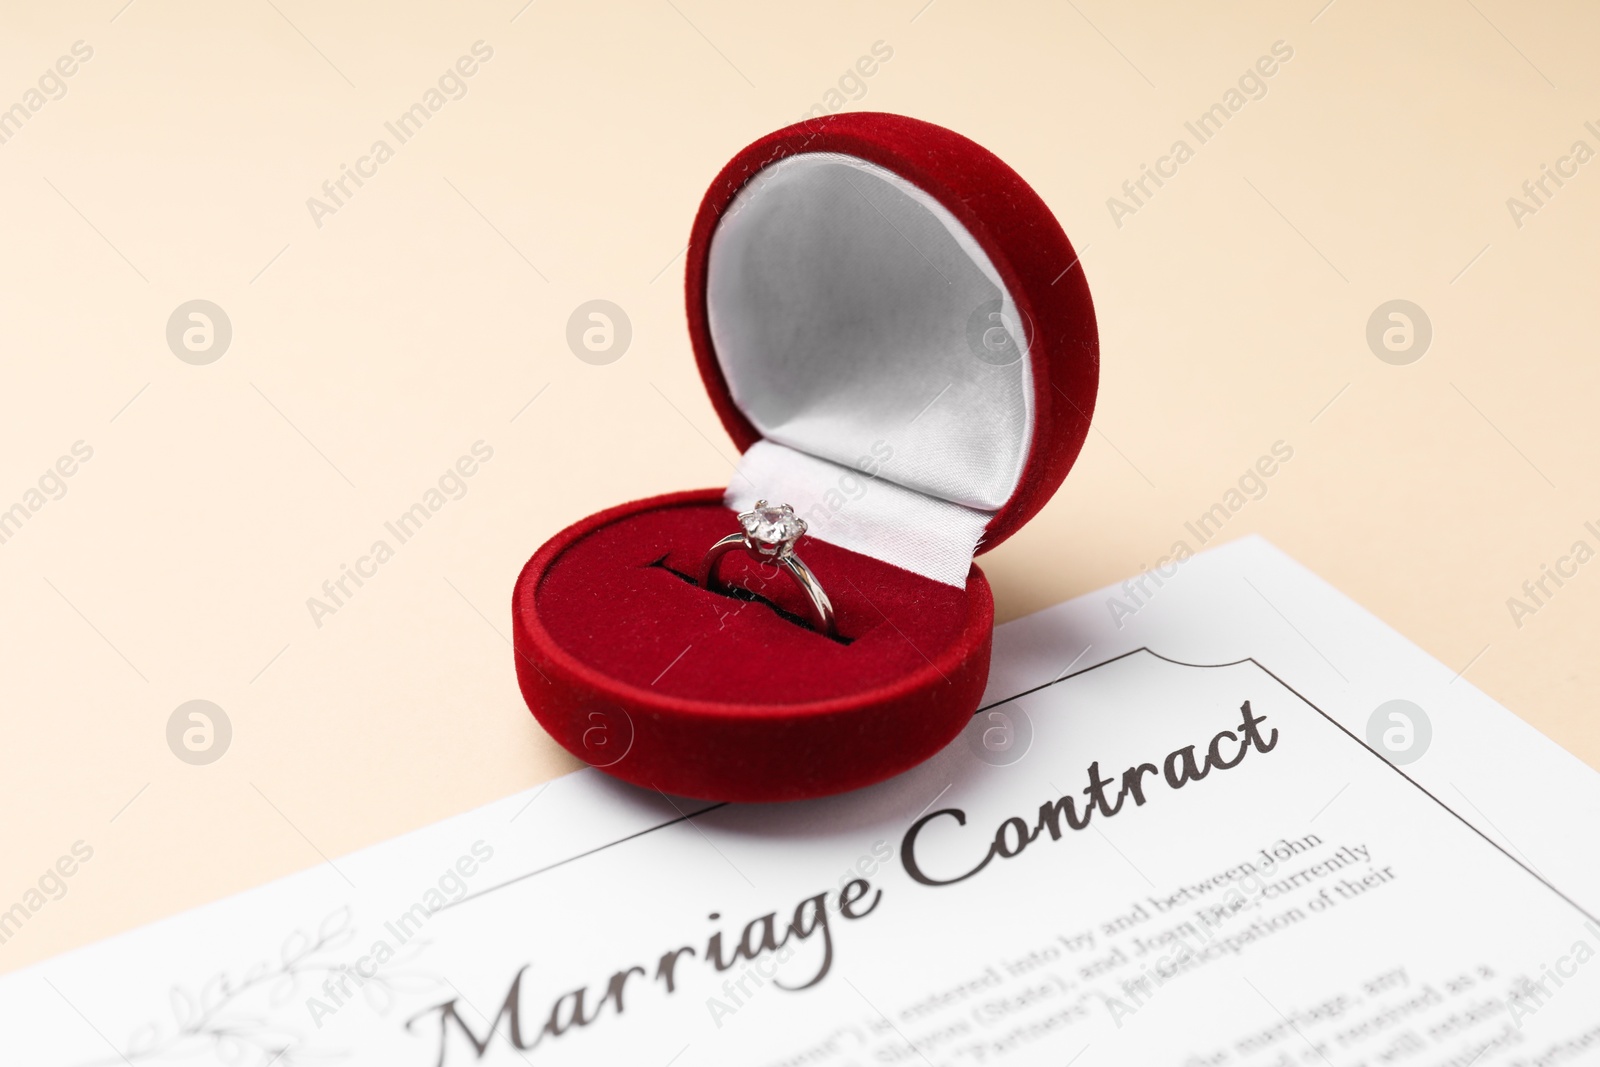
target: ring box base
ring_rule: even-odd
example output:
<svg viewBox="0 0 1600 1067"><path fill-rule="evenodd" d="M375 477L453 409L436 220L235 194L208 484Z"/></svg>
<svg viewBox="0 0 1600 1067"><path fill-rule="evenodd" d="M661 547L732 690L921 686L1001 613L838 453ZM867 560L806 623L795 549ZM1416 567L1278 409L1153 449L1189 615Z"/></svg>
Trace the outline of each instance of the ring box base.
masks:
<svg viewBox="0 0 1600 1067"><path fill-rule="evenodd" d="M705 549L738 525L718 488L635 501L589 517L547 542L523 569L512 598L518 683L535 717L564 747L614 776L673 795L722 800L776 801L831 794L864 786L909 769L946 745L967 724L988 679L994 605L989 585L975 564L965 588L949 586L825 542L802 540L796 551L827 583L838 616L838 641L806 625L804 596L785 573L737 553L724 558L720 575L730 585L751 591L753 598L709 592L696 584Z"/></svg>

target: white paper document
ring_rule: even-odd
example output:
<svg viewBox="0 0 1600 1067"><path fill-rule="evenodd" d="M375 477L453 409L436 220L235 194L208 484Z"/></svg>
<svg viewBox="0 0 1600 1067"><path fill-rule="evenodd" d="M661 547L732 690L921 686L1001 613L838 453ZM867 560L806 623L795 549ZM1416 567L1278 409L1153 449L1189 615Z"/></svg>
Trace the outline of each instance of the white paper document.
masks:
<svg viewBox="0 0 1600 1067"><path fill-rule="evenodd" d="M1600 777L1264 541L1251 538L999 628L986 705L949 749L909 773L858 793L790 805L720 805L647 793L588 770L274 883L0 978L0 1062L31 1065L339 1062L450 1067L484 1064L792 1067L1036 1065L1200 1067L1559 1065L1600 1063Z"/></svg>

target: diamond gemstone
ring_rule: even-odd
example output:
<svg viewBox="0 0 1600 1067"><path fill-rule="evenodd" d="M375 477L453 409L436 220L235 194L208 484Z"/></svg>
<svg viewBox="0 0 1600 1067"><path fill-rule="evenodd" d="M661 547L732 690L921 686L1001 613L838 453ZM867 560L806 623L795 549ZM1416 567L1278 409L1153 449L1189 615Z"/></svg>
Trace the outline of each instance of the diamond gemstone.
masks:
<svg viewBox="0 0 1600 1067"><path fill-rule="evenodd" d="M781 544L795 541L805 529L789 505L770 506L764 501L758 501L754 509L740 516L743 528L750 537L765 544Z"/></svg>

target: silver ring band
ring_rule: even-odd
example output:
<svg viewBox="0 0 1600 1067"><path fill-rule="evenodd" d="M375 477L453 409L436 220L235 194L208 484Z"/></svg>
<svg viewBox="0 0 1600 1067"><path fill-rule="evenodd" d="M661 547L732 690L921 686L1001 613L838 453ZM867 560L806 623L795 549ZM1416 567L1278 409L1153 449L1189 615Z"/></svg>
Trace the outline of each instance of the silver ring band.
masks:
<svg viewBox="0 0 1600 1067"><path fill-rule="evenodd" d="M788 505L772 507L761 499L752 510L738 515L744 532L731 534L719 540L709 549L701 568L701 587L714 592L722 592L724 587L717 577L718 565L723 557L735 549L742 549L761 561L772 562L788 573L806 596L810 609L813 628L830 637L838 637L834 610L830 599L814 574L794 552L794 546L806 529L804 520L796 518Z"/></svg>

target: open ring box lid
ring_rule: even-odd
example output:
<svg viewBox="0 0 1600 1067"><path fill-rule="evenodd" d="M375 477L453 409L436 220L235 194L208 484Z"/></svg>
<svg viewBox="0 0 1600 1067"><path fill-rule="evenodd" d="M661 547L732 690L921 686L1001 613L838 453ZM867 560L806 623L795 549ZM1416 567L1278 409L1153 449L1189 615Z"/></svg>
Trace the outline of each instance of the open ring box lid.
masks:
<svg viewBox="0 0 1600 1067"><path fill-rule="evenodd" d="M570 752L617 777L670 794L715 800L772 801L827 795L874 783L914 766L950 742L976 711L987 679L993 623L993 595L973 557L1009 537L1047 503L1077 457L1089 427L1098 381L1098 340L1090 293L1072 247L1045 204L1013 170L977 144L943 128L897 115L857 112L804 122L760 139L736 155L711 184L694 223L686 261L687 314L693 348L712 403L743 457L726 489L691 490L622 505L576 523L545 544L524 567L513 596L518 683L537 720ZM735 550L720 565L727 595L697 585L703 555L758 498L792 505L810 528L795 549L827 591L838 615L839 640L810 629L805 596L787 574Z"/></svg>

